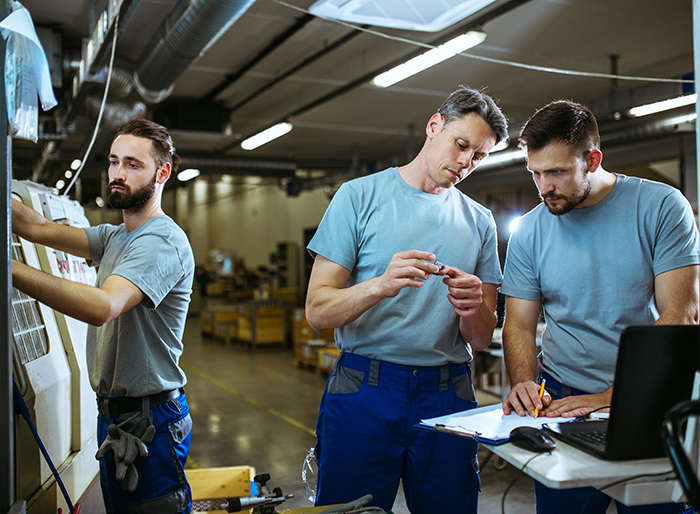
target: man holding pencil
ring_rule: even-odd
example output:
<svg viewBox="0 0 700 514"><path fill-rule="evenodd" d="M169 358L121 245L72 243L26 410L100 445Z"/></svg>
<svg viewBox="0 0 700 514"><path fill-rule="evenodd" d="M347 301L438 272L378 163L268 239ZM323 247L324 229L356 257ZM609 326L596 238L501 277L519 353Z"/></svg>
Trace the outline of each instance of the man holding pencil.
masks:
<svg viewBox="0 0 700 514"><path fill-rule="evenodd" d="M572 101L554 101L536 112L524 126L519 139L527 154L528 166L543 203L522 217L520 224L509 240L502 291L506 296L506 314L503 332L504 356L512 387L502 409L508 414L574 417L610 407L619 337L626 326L660 324L698 324L699 266L698 231L690 204L677 189L659 183L604 171L597 122L589 109ZM568 513L572 506L587 504L586 513L604 513L612 500L602 492L589 488L552 490L536 482L537 514ZM669 504L628 508L618 504L618 512L683 513L683 505ZM536 350L536 332L541 310L546 323L539 357Z"/></svg>

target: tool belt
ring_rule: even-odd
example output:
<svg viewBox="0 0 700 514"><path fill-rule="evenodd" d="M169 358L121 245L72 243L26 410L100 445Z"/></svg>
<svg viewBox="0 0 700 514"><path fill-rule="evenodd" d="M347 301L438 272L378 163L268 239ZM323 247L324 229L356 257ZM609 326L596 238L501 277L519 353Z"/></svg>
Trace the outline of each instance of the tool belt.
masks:
<svg viewBox="0 0 700 514"><path fill-rule="evenodd" d="M165 391L151 395L140 397L134 397L114 398L110 399L97 397L97 405L99 413L106 417L113 418L125 413L138 412L149 413L150 409L166 403L178 397L181 393L184 394L184 388L179 388L173 390Z"/></svg>

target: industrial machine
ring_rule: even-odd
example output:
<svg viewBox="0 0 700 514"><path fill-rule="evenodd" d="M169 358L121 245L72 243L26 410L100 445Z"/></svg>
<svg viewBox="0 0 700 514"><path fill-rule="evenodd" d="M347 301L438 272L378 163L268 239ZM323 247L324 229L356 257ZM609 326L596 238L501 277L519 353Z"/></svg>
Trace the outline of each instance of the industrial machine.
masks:
<svg viewBox="0 0 700 514"><path fill-rule="evenodd" d="M45 447L60 474L70 497L75 500L81 497L98 473L98 464L94 457L96 450L96 398L89 384L86 355L87 325L53 310L13 288L12 293L12 321L14 378ZM48 466L27 426L19 420L16 424L16 496L27 501L27 512L56 512L60 508L68 513L67 505ZM12 235L12 257L55 276L93 285L97 274L84 259L32 243ZM52 189L26 181L12 181L12 197L35 209L51 220L76 226L90 225L80 204L66 197L55 194Z"/></svg>

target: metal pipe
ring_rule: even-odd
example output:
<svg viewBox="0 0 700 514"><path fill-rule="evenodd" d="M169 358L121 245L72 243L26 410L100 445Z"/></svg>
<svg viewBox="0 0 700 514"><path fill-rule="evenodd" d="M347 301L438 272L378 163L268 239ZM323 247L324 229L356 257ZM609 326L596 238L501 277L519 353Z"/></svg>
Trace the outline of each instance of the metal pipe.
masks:
<svg viewBox="0 0 700 514"><path fill-rule="evenodd" d="M136 65L134 76L136 88L143 98L154 103L161 101L168 97L176 81L222 35L250 6L256 0L181 0L161 25L147 46L149 50L141 56Z"/></svg>
<svg viewBox="0 0 700 514"><path fill-rule="evenodd" d="M200 99L204 102L212 100L220 93L234 83L250 69L275 50L295 34L299 32L305 25L315 18L311 15L304 15L298 19L296 23L287 30L273 39L270 43L238 70L233 74L229 75L219 84L212 89Z"/></svg>
<svg viewBox="0 0 700 514"><path fill-rule="evenodd" d="M333 51L361 34L361 31L353 31L317 52L313 55L305 59L268 83L252 93L229 109L229 113L232 113L258 96L276 85L294 73L307 66Z"/></svg>

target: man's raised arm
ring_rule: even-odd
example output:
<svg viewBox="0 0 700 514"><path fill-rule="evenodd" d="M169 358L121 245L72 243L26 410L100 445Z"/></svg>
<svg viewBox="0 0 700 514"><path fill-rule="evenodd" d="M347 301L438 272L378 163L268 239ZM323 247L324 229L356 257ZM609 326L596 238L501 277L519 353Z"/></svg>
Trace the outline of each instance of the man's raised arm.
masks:
<svg viewBox="0 0 700 514"><path fill-rule="evenodd" d="M27 240L46 246L80 257L90 259L89 241L86 233L83 229L60 224L47 219L34 209L13 198L12 203L12 232Z"/></svg>

